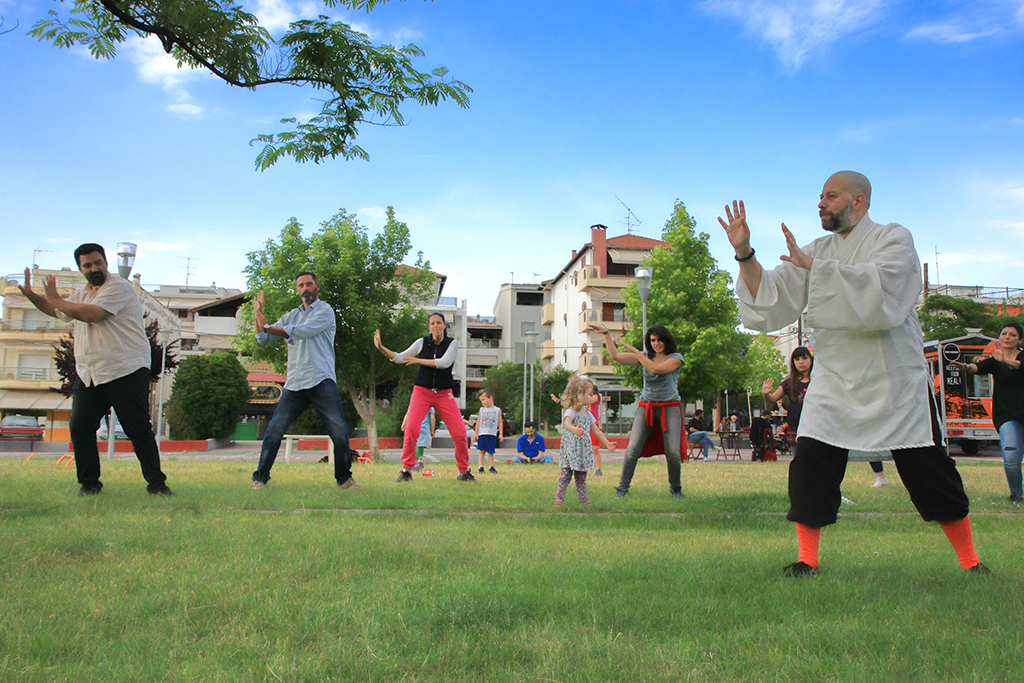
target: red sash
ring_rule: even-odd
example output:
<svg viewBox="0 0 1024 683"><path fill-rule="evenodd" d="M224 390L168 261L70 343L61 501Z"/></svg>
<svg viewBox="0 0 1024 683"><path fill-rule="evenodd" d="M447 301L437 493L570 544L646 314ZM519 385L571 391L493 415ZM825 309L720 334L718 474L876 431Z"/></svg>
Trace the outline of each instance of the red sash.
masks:
<svg viewBox="0 0 1024 683"><path fill-rule="evenodd" d="M682 405L680 400L675 401L659 402L640 401L639 406L645 410L646 421L648 428L654 428L654 408L661 408L660 430L656 429L651 429L643 447L640 457L649 457L666 454L664 443L664 434L667 430L667 424L666 407L679 406L682 420ZM680 436L680 461L688 461L687 442L686 435L681 423Z"/></svg>

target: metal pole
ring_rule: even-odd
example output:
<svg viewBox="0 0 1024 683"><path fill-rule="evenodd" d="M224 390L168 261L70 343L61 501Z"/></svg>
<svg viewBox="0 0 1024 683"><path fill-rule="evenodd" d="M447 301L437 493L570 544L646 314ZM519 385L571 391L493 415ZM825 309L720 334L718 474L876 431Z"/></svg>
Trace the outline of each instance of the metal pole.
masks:
<svg viewBox="0 0 1024 683"><path fill-rule="evenodd" d="M166 343L162 348L162 355L161 374L159 386L158 417L156 441L159 452L162 440L164 391L164 379L166 372Z"/></svg>
<svg viewBox="0 0 1024 683"><path fill-rule="evenodd" d="M524 356L523 379L523 400L522 421L525 422L527 418L527 393L526 395L527 387L527 360L528 342L524 342Z"/></svg>
<svg viewBox="0 0 1024 683"><path fill-rule="evenodd" d="M108 424L108 435L107 458L109 460L113 460L115 451L115 431L114 412L112 407L108 412L107 418Z"/></svg>

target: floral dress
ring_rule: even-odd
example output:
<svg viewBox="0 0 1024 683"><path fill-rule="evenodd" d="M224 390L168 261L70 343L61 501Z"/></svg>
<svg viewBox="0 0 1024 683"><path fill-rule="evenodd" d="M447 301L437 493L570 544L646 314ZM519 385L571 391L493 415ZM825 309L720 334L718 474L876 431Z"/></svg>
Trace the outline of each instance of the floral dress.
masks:
<svg viewBox="0 0 1024 683"><path fill-rule="evenodd" d="M581 428L585 431L581 437L567 430L561 441L559 461L559 468L566 468L576 471L588 471L594 468L593 448L590 438L590 431L595 422L593 415L587 409L579 412L567 407L563 414L563 419L570 416L573 426Z"/></svg>

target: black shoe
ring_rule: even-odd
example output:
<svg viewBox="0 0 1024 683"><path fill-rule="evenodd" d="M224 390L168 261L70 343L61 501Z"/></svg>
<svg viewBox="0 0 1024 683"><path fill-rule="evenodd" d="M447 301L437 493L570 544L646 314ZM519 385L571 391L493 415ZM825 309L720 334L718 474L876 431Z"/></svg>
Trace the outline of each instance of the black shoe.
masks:
<svg viewBox="0 0 1024 683"><path fill-rule="evenodd" d="M412 481L413 478L411 473L409 470L403 469L395 481L398 483Z"/></svg>
<svg viewBox="0 0 1024 683"><path fill-rule="evenodd" d="M681 491L672 491L671 494L673 499L684 499L686 498L685 494Z"/></svg>
<svg viewBox="0 0 1024 683"><path fill-rule="evenodd" d="M159 489L151 490L147 489L150 494L156 495L160 495L169 496L173 495L173 491L168 487L164 483Z"/></svg>
<svg viewBox="0 0 1024 683"><path fill-rule="evenodd" d="M337 486L344 489L361 489L362 487L358 485L352 477L350 477L343 481L337 483Z"/></svg>
<svg viewBox="0 0 1024 683"><path fill-rule="evenodd" d="M1009 498L1009 502L1013 504L1020 504L1024 501L1024 497L1020 494L1010 494Z"/></svg>
<svg viewBox="0 0 1024 683"><path fill-rule="evenodd" d="M795 577L814 576L816 575L816 568L801 561L783 567L783 576Z"/></svg>
<svg viewBox="0 0 1024 683"><path fill-rule="evenodd" d="M481 474L485 473L485 469L483 466L479 466L477 474Z"/></svg>
<svg viewBox="0 0 1024 683"><path fill-rule="evenodd" d="M595 472L594 476L597 477L601 477L604 475L603 474L601 469L597 469Z"/></svg>
<svg viewBox="0 0 1024 683"><path fill-rule="evenodd" d="M77 495L82 496L98 495L101 491L101 487L89 486L82 486L79 490Z"/></svg>
<svg viewBox="0 0 1024 683"><path fill-rule="evenodd" d="M976 565L967 569L967 571L978 574L984 574L989 575L993 573L987 566L980 562Z"/></svg>
<svg viewBox="0 0 1024 683"><path fill-rule="evenodd" d="M489 473L494 475L499 474L494 466L490 466L488 470Z"/></svg>
<svg viewBox="0 0 1024 683"><path fill-rule="evenodd" d="M624 489L618 486L615 491L614 498L625 498L628 494L628 489Z"/></svg>
<svg viewBox="0 0 1024 683"><path fill-rule="evenodd" d="M456 476L458 481L473 482L477 481L471 472L467 470L467 471Z"/></svg>

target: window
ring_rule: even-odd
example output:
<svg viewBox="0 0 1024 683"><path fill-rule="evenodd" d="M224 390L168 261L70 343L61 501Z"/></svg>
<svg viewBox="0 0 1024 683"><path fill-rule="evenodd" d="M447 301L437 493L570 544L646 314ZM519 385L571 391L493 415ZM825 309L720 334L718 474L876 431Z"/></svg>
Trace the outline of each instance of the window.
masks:
<svg viewBox="0 0 1024 683"><path fill-rule="evenodd" d="M522 306L543 306L543 293L539 292L516 292L516 304Z"/></svg>

